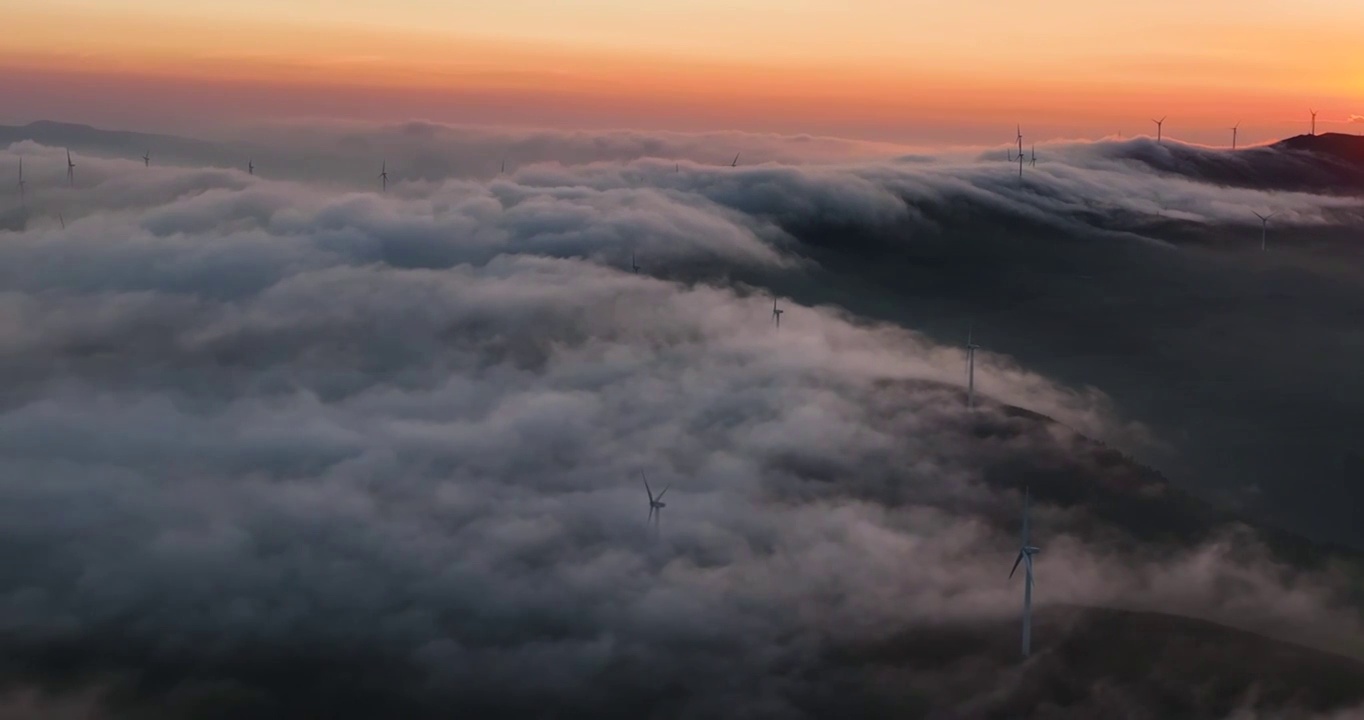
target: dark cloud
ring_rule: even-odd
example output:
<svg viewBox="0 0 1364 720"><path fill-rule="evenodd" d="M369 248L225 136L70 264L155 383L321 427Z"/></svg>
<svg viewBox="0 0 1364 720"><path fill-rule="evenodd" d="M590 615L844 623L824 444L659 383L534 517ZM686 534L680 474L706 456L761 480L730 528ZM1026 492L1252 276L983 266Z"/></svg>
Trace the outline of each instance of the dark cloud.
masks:
<svg viewBox="0 0 1364 720"><path fill-rule="evenodd" d="M1100 631L1063 617L1039 638L1039 671L1015 663L1018 584L1007 582L1021 484L1036 488L1040 602L1169 611L1339 653L1360 654L1356 566L1248 528L1179 489L1214 495L1229 483L1258 482L1275 502L1301 475L1244 476L1265 457L1224 438L1262 445L1309 408L1334 420L1342 448L1361 397L1350 343L1359 276L1331 235L1357 226L1358 201L1334 196L1221 187L1190 177L1157 176L1104 146L1052 145L1020 183L1005 163L968 157L845 159L724 167L672 163L675 146L706 148L714 138L537 134L517 139L538 158L504 177L477 179L447 169L486 137L418 123L379 130L323 128L304 153L342 146L337 165L393 142L433 158L380 195L311 182L82 156L75 190L60 189L64 151L24 140L6 151L33 159L34 203L17 230L0 233L0 530L3 675L21 703L93 704L115 717L497 717L783 717L924 715L933 710L1000 713L1021 703L1061 717L1057 696L1030 698L1016 674L1074 667L1071 651ZM1295 247L1268 260L1243 253L1246 207L1278 210ZM940 683L881 684L867 665L887 638L908 637L896 667L926 667L947 656ZM983 410L962 409L960 335L969 321L991 349L977 359ZM649 538L639 470L670 489L660 537ZM1074 431L1134 452L1178 458L1170 481ZM1086 680L1089 709L1130 677L1114 667ZM1213 367L1224 392L1178 382ZM1299 464L1323 446L1265 448ZM786 308L780 331L769 325L773 290ZM773 138L770 147L807 147L826 140ZM1337 656L1331 672L1364 676L1350 660ZM1321 487L1313 497L1339 503L1350 491ZM1258 635L1241 655L1280 647ZM1199 666L1215 677L1230 653ZM1225 474L1198 474L1216 457Z"/></svg>

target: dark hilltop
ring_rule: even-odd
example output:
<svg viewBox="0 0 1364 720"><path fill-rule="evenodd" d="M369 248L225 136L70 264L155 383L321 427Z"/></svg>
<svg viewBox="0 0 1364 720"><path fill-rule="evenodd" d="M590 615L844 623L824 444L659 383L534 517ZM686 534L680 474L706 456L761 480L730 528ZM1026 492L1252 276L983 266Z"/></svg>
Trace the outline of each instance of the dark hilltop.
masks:
<svg viewBox="0 0 1364 720"><path fill-rule="evenodd" d="M1106 149L1112 157L1129 159L1146 164L1154 171L1234 187L1347 195L1355 195L1364 192L1364 136L1334 133L1299 135L1266 145L1253 146L1235 150L1208 148L1174 142L1160 144L1148 139L1113 144Z"/></svg>

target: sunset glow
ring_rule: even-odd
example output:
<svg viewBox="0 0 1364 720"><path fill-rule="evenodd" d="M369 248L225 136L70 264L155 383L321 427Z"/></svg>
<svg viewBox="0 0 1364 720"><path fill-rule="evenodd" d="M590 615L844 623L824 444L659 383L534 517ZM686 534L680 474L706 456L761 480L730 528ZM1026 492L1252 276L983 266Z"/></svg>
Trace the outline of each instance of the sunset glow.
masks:
<svg viewBox="0 0 1364 720"><path fill-rule="evenodd" d="M1144 133L1149 115L1170 113L1172 134L1196 142L1219 142L1225 126L1240 120L1251 142L1300 131L1307 104L1319 109L1322 128L1346 129L1349 116L1364 109L1364 60L1356 46L1364 5L1340 1L1179 3L1162 0L1139 6L1052 0L1025 11L995 1L971 0L949 4L827 0L658 2L515 0L487 3L410 0L380 4L353 0L248 0L205 7L159 0L62 0L11 10L0 58L7 101L0 122L64 116L76 121L177 125L322 113L388 120L417 116L453 122L825 132L903 140L984 141L1017 120L1057 137Z"/></svg>

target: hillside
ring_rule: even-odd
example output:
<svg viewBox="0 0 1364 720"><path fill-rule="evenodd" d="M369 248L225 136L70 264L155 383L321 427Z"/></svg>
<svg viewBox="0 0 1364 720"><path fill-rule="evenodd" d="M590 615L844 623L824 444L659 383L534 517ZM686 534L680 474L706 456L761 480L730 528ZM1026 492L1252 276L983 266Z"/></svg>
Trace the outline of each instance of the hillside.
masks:
<svg viewBox="0 0 1364 720"><path fill-rule="evenodd" d="M1284 139L1270 146L1275 148L1310 152L1364 166L1364 135L1353 135L1341 133L1326 133L1317 135L1300 135Z"/></svg>
<svg viewBox="0 0 1364 720"><path fill-rule="evenodd" d="M991 487L1020 493L1027 485L1036 502L1069 510L1067 526L1047 528L1047 532L1070 534L1083 539L1149 552L1166 552L1193 547L1213 539L1232 528L1251 528L1283 560L1298 567L1320 567L1333 560L1357 564L1364 570L1364 553L1346 546L1319 542L1256 520L1182 490L1161 473L1121 451L1079 433L1046 415L976 396L981 407L992 411L979 413L967 429L977 440L974 456L984 482ZM895 413L900 396L893 389L940 392L946 402L966 402L961 388L929 381L885 381L880 412ZM991 521L1006 529L1017 525L1017 514L989 512Z"/></svg>
<svg viewBox="0 0 1364 720"><path fill-rule="evenodd" d="M1070 509L1080 509L1092 518L1092 524L1065 529L1085 537L1120 529L1131 542L1170 548L1189 547L1212 539L1218 532L1235 525L1252 528L1283 559L1293 565L1319 567L1334 558L1364 565L1364 553L1339 545L1316 542L1285 530L1260 523L1230 510L1216 506L1173 485L1164 475L1118 450L1068 430L1051 418L1018 408L1001 407L1002 419L983 415L975 430L977 437L1012 447L1015 451L989 466L985 482L998 487L1027 485L1040 501Z"/></svg>
<svg viewBox="0 0 1364 720"><path fill-rule="evenodd" d="M1221 185L1269 190L1286 190L1333 194L1352 194L1364 189L1364 137L1332 133L1313 136L1301 135L1270 144L1234 150L1170 142L1161 144L1145 139L1110 143L1105 152L1111 156L1141 162L1157 172L1185 177L1193 180Z"/></svg>
<svg viewBox="0 0 1364 720"><path fill-rule="evenodd" d="M152 150L153 158L163 155L199 156L215 152L218 148L210 142L170 135L100 129L88 125L42 120L19 126L0 126L0 146L27 140L48 146L68 148L75 152L96 152L127 156L140 159L143 153Z"/></svg>
<svg viewBox="0 0 1364 720"><path fill-rule="evenodd" d="M827 671L837 675L855 705L843 709L860 718L925 717L941 720L964 718L1224 718L1239 710L1252 709L1273 717L1297 717L1296 713L1340 712L1364 706L1364 662L1278 641L1204 621L1157 613L1074 607L1053 607L1037 612L1033 658L1019 666L1016 620L984 627L944 624L906 631L884 641L829 652ZM823 717L838 717L831 703Z"/></svg>

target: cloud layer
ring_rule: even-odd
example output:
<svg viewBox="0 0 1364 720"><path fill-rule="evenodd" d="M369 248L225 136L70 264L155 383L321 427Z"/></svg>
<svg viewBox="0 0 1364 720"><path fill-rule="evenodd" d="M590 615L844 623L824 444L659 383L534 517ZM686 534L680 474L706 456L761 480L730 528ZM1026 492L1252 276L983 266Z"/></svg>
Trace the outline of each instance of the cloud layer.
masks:
<svg viewBox="0 0 1364 720"><path fill-rule="evenodd" d="M1023 278L1003 290L1039 292L1026 278L1126 265L1109 289L1119 309L1127 290L1159 271L1215 282L1212 291L1242 292L1240 255L1209 255L1161 232L1163 219L1216 230L1242 224L1243 206L1276 208L1294 228L1325 237L1358 221L1359 203L1333 196L1228 188L1140 171L1096 148L1059 146L1019 183L1006 163L954 155L723 168L656 157L676 138L638 138L624 157L612 138L535 136L544 156L501 177L478 179L447 172L440 149L456 131L415 124L397 130L434 160L413 170L396 161L388 194L218 170L81 156L75 189L61 190L63 150L26 141L10 146L35 190L14 231L0 232L0 496L5 673L20 685L80 682L67 707L93 701L119 716L196 715L216 707L259 717L528 716L553 707L558 717L815 717L829 697L871 704L879 689L839 686L831 651L944 625L992 633L1016 616L1020 587L1004 580L1015 543L1019 485L1071 472L1081 483L1125 478L1066 428L1006 414L996 401L1041 413L1089 435L1148 449L1180 442L1117 408L1103 383L1060 383L1006 354L982 351L976 367L987 408L973 415L962 408L963 353L934 339L980 317L977 331L998 341L1005 331L981 311L994 293L946 289L967 271L989 279L1009 266ZM1150 544L1151 524L1062 497L1059 484L1037 509L1040 601L1175 611L1350 653L1362 637L1347 570L1292 567L1240 530L1220 524ZM1007 649L960 672L959 683L998 687L1015 671ZM1324 300L1355 286L1351 267L1321 280L1307 251L1297 260ZM659 533L648 530L641 471L670 494ZM955 703L919 687L892 699L903 712ZM367 153L395 131L346 130ZM785 310L779 330L770 323L774 292ZM1357 385L1344 388L1343 409L1357 409Z"/></svg>

